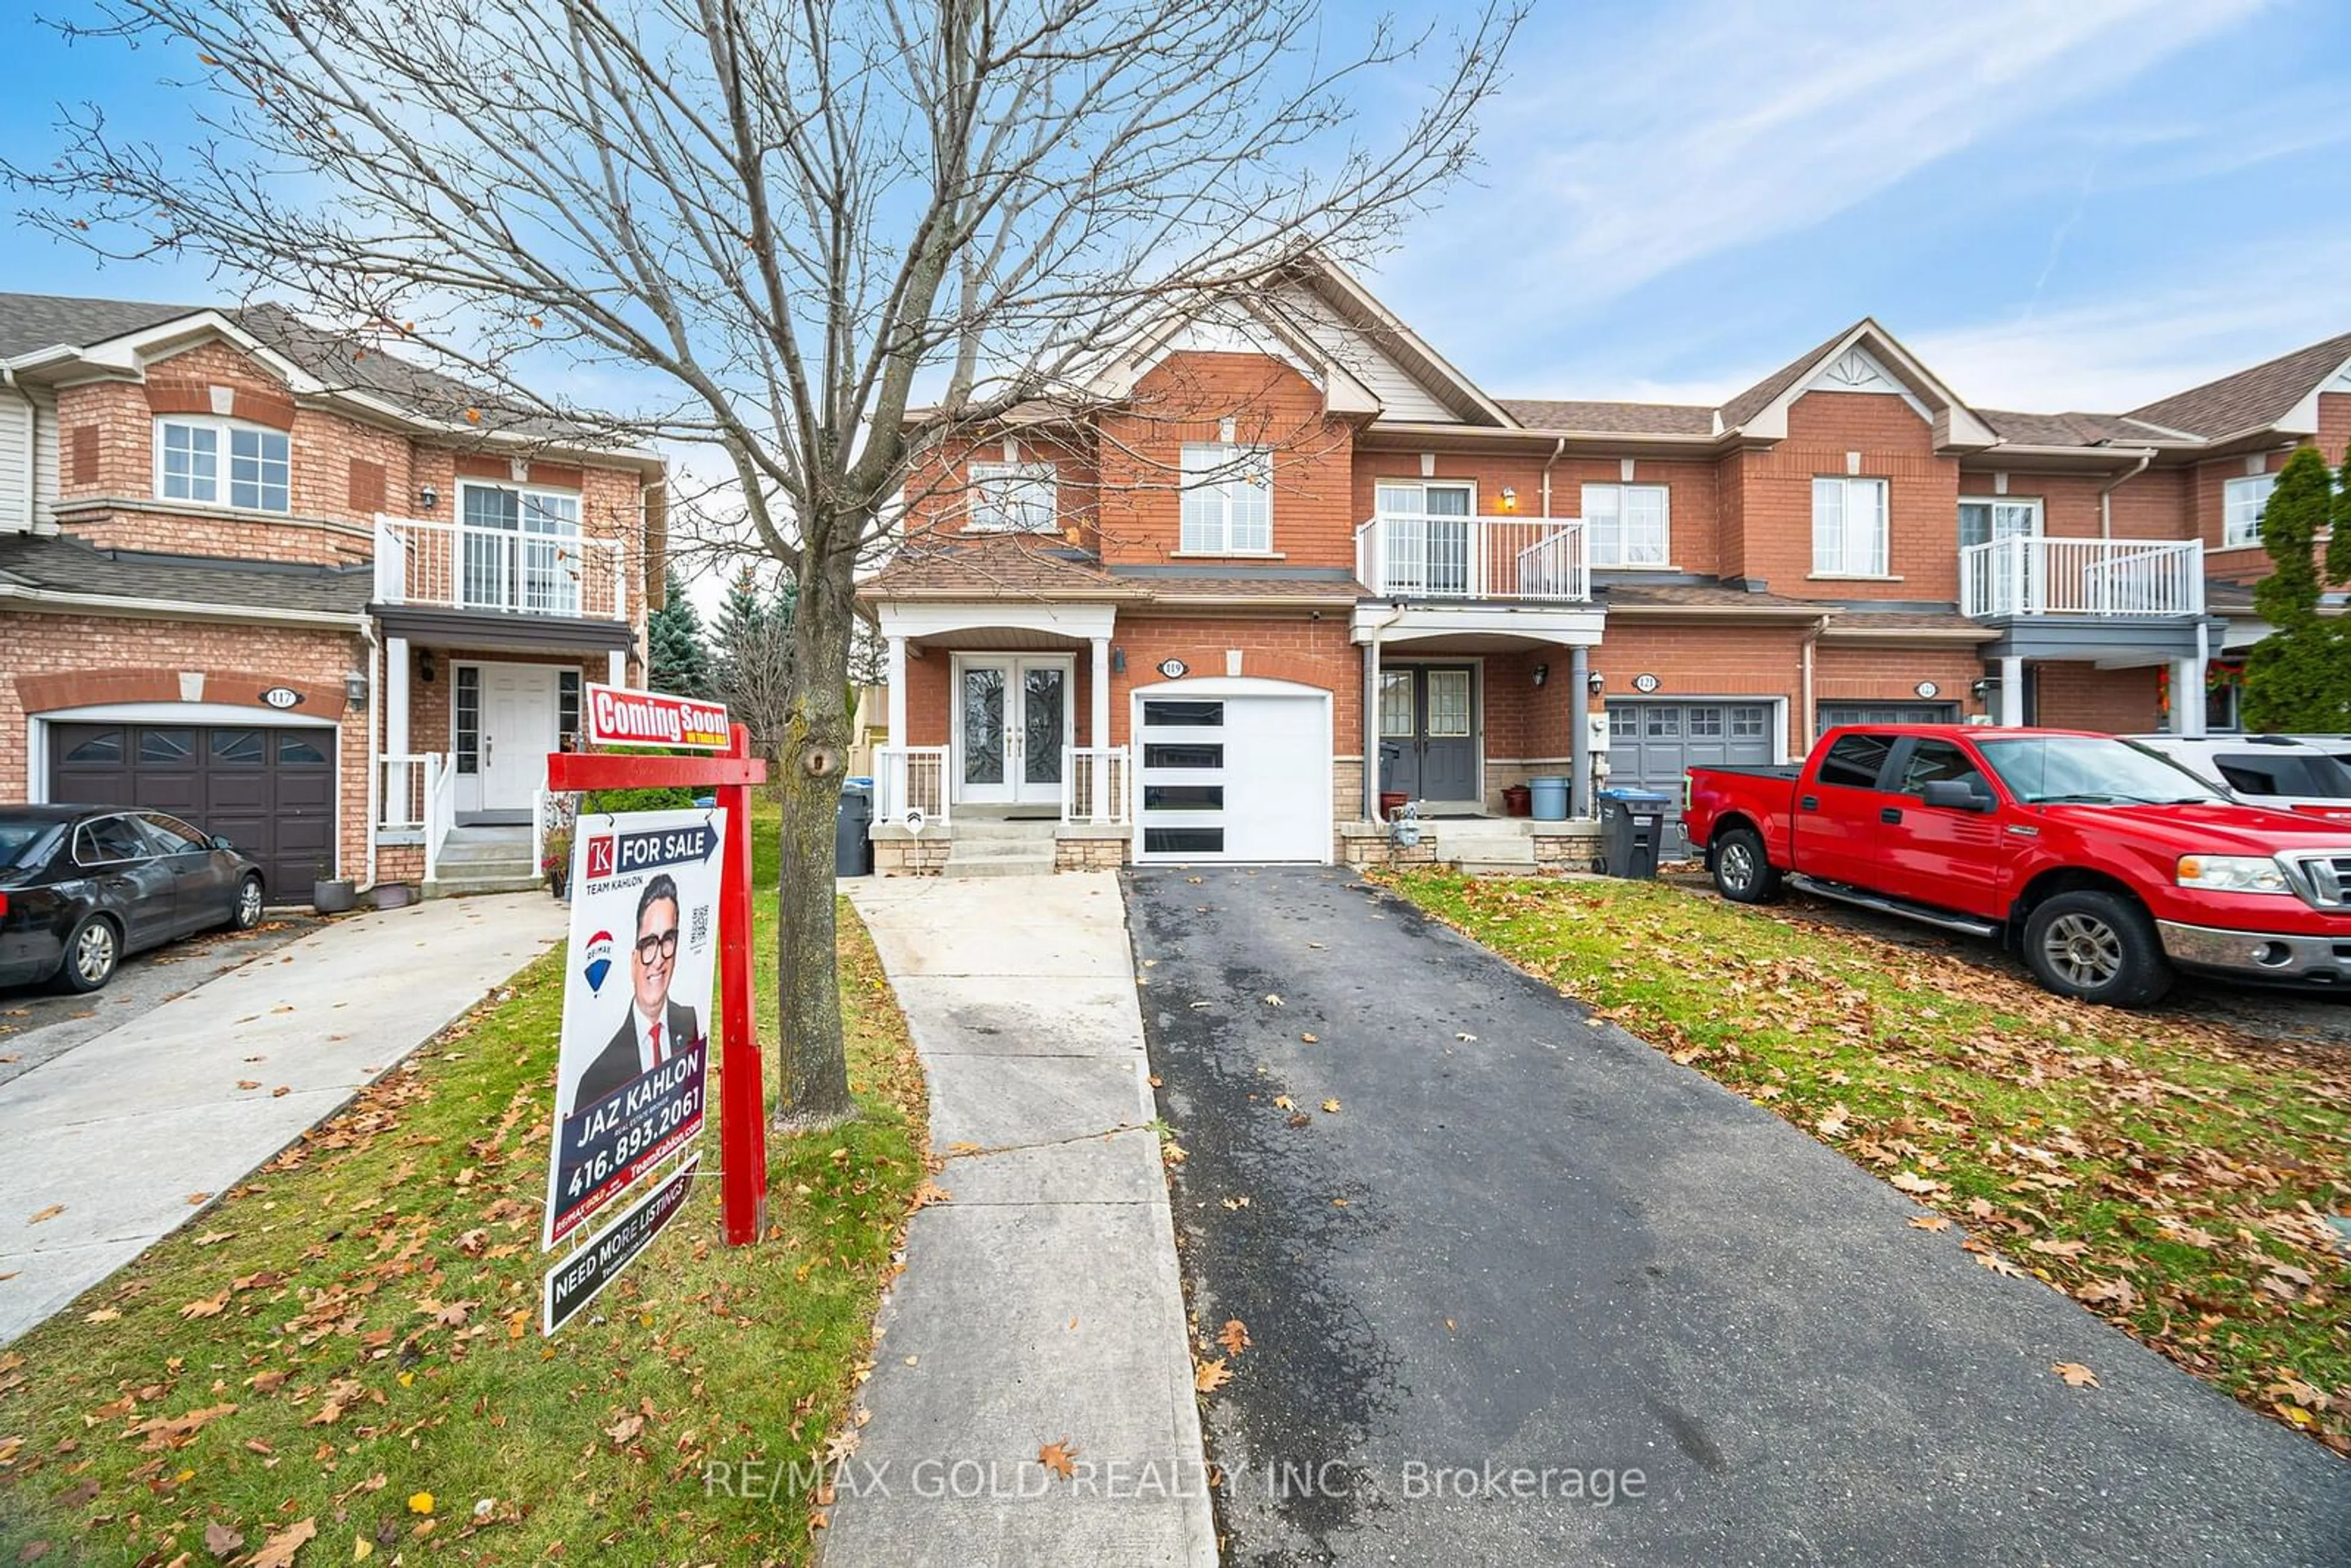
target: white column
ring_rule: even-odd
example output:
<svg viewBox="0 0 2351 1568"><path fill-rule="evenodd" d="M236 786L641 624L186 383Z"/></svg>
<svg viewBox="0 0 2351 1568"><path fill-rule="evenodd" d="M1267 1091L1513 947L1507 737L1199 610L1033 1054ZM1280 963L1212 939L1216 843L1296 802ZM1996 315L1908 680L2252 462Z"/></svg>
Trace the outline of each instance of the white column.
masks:
<svg viewBox="0 0 2351 1568"><path fill-rule="evenodd" d="M1110 720L1111 696L1110 643L1106 635L1091 638L1092 663L1089 745L1098 749L1092 767L1092 815L1097 822L1108 816L1108 764L1106 751L1111 744Z"/></svg>
<svg viewBox="0 0 2351 1568"><path fill-rule="evenodd" d="M2204 661L2197 658L2185 658L2173 662L2171 675L2171 710L2168 723L2171 733L2184 737L2201 738L2206 735L2205 679Z"/></svg>
<svg viewBox="0 0 2351 1568"><path fill-rule="evenodd" d="M906 641L902 635L886 638L887 721L889 747L903 749L910 743L906 727Z"/></svg>
<svg viewBox="0 0 2351 1568"><path fill-rule="evenodd" d="M608 653L607 684L618 687L626 687L626 650L615 649Z"/></svg>
<svg viewBox="0 0 2351 1568"><path fill-rule="evenodd" d="M386 756L404 756L410 753L411 722L411 674L413 664L410 641L403 637L395 636L386 639L384 657L384 690L381 695L384 720L384 742Z"/></svg>
<svg viewBox="0 0 2351 1568"><path fill-rule="evenodd" d="M2025 722L2024 659L2020 656L2006 656L2000 659L1998 723L2004 727L2021 727Z"/></svg>

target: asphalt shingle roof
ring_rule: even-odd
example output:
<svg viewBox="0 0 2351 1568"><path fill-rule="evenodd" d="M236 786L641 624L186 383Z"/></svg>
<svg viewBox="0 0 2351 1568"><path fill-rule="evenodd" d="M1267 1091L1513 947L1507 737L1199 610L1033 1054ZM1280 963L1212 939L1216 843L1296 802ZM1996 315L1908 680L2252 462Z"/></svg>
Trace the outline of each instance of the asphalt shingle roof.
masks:
<svg viewBox="0 0 2351 1568"><path fill-rule="evenodd" d="M1112 576L1091 559L1062 545L1055 535L992 534L910 540L862 589L872 597L924 596L1015 597L1032 593L1086 594L1108 598L1142 598L1146 592L1140 584Z"/></svg>
<svg viewBox="0 0 2351 1568"><path fill-rule="evenodd" d="M366 563L346 568L193 558L98 549L69 536L0 535L0 581L54 591L186 603L357 614L371 600L373 568Z"/></svg>
<svg viewBox="0 0 2351 1568"><path fill-rule="evenodd" d="M2130 411L2134 417L2210 439L2274 423L2351 357L2351 333L2343 334Z"/></svg>
<svg viewBox="0 0 2351 1568"><path fill-rule="evenodd" d="M1708 406L1617 402L1531 399L1500 399L1500 405L1527 426L1539 430L1638 434L1710 435L1713 432L1714 410Z"/></svg>
<svg viewBox="0 0 2351 1568"><path fill-rule="evenodd" d="M58 345L82 347L195 313L204 307L0 292L0 358L13 358Z"/></svg>

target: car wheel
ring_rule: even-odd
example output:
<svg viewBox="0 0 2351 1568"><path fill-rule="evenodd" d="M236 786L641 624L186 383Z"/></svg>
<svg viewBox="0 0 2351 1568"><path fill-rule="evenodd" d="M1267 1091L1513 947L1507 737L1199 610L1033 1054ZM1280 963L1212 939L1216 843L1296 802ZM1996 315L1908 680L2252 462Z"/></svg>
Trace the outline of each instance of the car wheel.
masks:
<svg viewBox="0 0 2351 1568"><path fill-rule="evenodd" d="M244 931L254 929L260 923L264 907L264 895L262 881L258 875L248 875L240 882L234 906L232 923L234 929Z"/></svg>
<svg viewBox="0 0 2351 1568"><path fill-rule="evenodd" d="M110 981L120 965L121 938L112 921L101 915L90 915L79 921L69 935L57 981L61 989L73 993L88 993L100 988Z"/></svg>
<svg viewBox="0 0 2351 1568"><path fill-rule="evenodd" d="M1761 836L1750 829L1734 828L1722 834L1711 847L1712 875L1717 889L1727 900L1746 904L1761 904L1774 899L1780 891L1781 873L1770 864Z"/></svg>
<svg viewBox="0 0 2351 1568"><path fill-rule="evenodd" d="M2147 1006L2162 998L2175 978L2148 915L2135 901L2113 893L2087 890L2059 894L2035 907L2025 924L2022 942L2025 962L2043 986L2058 994L2122 1009Z"/></svg>

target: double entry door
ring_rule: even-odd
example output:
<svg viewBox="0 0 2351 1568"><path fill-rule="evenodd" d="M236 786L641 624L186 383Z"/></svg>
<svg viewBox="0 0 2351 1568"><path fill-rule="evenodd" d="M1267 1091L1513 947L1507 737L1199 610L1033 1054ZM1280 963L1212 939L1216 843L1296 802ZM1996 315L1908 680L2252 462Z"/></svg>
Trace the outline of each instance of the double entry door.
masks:
<svg viewBox="0 0 2351 1568"><path fill-rule="evenodd" d="M1067 655L962 655L956 658L956 772L958 802L1059 805L1061 799L1064 747L1070 745L1074 661Z"/></svg>
<svg viewBox="0 0 2351 1568"><path fill-rule="evenodd" d="M1479 800L1479 766L1474 717L1474 666L1401 664L1380 671L1380 719L1383 790L1404 792L1416 800L1461 802Z"/></svg>

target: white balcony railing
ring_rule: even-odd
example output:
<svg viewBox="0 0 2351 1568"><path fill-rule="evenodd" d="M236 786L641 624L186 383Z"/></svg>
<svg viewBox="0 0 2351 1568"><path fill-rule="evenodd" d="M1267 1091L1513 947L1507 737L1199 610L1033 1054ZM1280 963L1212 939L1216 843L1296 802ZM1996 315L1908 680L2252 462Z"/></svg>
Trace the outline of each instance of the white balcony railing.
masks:
<svg viewBox="0 0 2351 1568"><path fill-rule="evenodd" d="M946 747L878 747L874 755L876 798L874 821L902 825L909 809L921 811L926 827L945 826L949 819L947 785L949 748Z"/></svg>
<svg viewBox="0 0 2351 1568"><path fill-rule="evenodd" d="M375 590L378 602L610 621L625 620L624 566L621 542L571 534L509 529L378 515L376 527Z"/></svg>
<svg viewBox="0 0 2351 1568"><path fill-rule="evenodd" d="M1960 551L1961 613L1973 618L2050 615L2145 618L2200 615L2204 612L2203 546L2198 541L2179 541L2017 537L1964 548Z"/></svg>
<svg viewBox="0 0 2351 1568"><path fill-rule="evenodd" d="M1129 753L1126 747L1063 747L1061 818L1065 822L1106 826L1123 825L1129 821Z"/></svg>
<svg viewBox="0 0 2351 1568"><path fill-rule="evenodd" d="M1360 525L1356 532L1359 579L1377 595L1398 598L1582 602L1591 598L1584 525L1579 518L1469 517L1383 513Z"/></svg>

